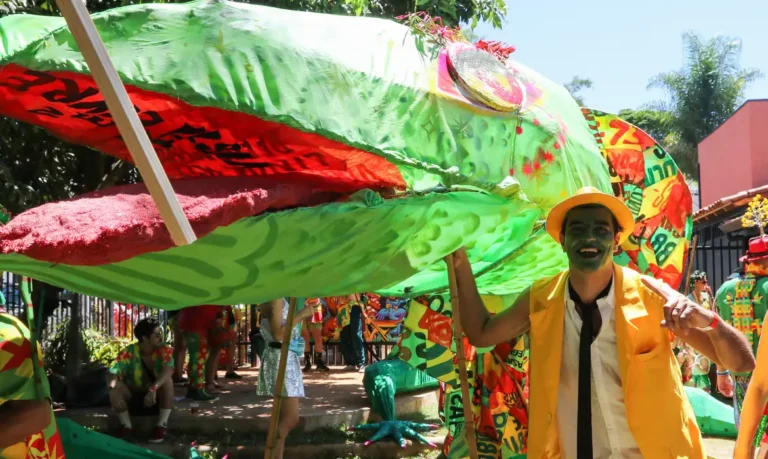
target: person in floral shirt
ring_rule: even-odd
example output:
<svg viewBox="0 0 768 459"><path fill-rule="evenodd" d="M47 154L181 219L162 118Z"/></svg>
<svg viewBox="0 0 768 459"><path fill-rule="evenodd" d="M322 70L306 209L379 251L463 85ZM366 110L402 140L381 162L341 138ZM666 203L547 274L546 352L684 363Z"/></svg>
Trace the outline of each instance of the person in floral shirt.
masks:
<svg viewBox="0 0 768 459"><path fill-rule="evenodd" d="M167 423L171 412L174 399L173 376L174 370L173 349L164 343L164 335L160 324L154 319L148 318L138 322L134 328L134 334L137 341L122 351L110 370L109 386L111 406L120 420L121 428L118 434L119 438L133 437L133 431L130 416L158 415L158 422L149 439L150 443L160 443L164 441L167 433Z"/></svg>
<svg viewBox="0 0 768 459"><path fill-rule="evenodd" d="M17 319L0 307L0 458L11 459L64 459L65 455L50 401L50 391L47 378L42 368L42 360L39 346L33 346L28 329ZM37 352L32 351L37 347Z"/></svg>

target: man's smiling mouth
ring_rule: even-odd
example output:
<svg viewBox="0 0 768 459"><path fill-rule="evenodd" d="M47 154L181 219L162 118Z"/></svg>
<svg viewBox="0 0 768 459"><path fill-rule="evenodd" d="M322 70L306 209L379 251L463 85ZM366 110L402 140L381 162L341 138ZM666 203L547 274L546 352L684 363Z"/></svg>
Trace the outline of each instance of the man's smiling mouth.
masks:
<svg viewBox="0 0 768 459"><path fill-rule="evenodd" d="M583 247L579 249L577 251L579 255L585 258L595 258L600 254L600 250L596 247L592 246L586 246L588 247Z"/></svg>

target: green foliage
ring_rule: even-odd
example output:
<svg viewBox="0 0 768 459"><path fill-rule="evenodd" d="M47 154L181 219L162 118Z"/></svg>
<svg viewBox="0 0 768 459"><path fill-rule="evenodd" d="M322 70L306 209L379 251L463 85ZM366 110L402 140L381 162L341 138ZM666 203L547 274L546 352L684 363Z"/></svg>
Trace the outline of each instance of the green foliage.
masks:
<svg viewBox="0 0 768 459"><path fill-rule="evenodd" d="M581 107L585 107L585 103L583 98L580 94L581 91L585 89L591 89L593 85L593 81L587 78L582 78L578 76L574 76L570 82L563 85L566 89Z"/></svg>
<svg viewBox="0 0 768 459"><path fill-rule="evenodd" d="M84 193L118 184L135 183L141 179L132 166L82 146L71 145L56 138L46 131L8 118L0 117L0 132L5 133L0 140L0 194L6 207L14 214L50 201L65 199ZM506 12L505 0L377 0L246 0L245 3L259 4L293 10L349 15L358 15L392 18L420 10L432 17L440 17L446 26L455 26L468 23L473 28L482 20L498 28L502 26ZM0 0L0 16L21 13L47 15L59 15L55 0ZM175 0L144 1L140 0L87 0L87 7L91 13L137 3L175 3Z"/></svg>
<svg viewBox="0 0 768 459"><path fill-rule="evenodd" d="M134 183L138 177L133 167L115 159L101 154L86 147L70 144L56 138L44 130L9 118L0 117L0 131L6 134L0 138L0 194L4 204L12 214L17 214L24 210L52 200L64 199L108 185L127 183Z"/></svg>
<svg viewBox="0 0 768 459"><path fill-rule="evenodd" d="M680 70L659 74L651 80L649 87L664 89L668 95L668 100L657 105L660 110L669 112L672 116L670 134L667 138L665 147L675 158L679 168L689 176L696 176L698 162L697 145L734 113L744 100L744 92L748 84L763 76L756 69L744 69L740 67L741 44L740 40L728 37L718 36L705 41L694 33L688 32L683 35L683 43L687 53L683 66Z"/></svg>
<svg viewBox="0 0 768 459"><path fill-rule="evenodd" d="M649 108L637 109L639 110L626 109L619 111L618 116L630 123L640 128L651 136L655 140L664 146L667 142L667 138L671 135L671 131L673 123L673 116L670 112L651 109Z"/></svg>
<svg viewBox="0 0 768 459"><path fill-rule="evenodd" d="M81 330L81 338L85 346L85 362L91 364L100 364L110 367L120 353L131 341L124 338L110 338L94 329ZM65 371L67 354L69 349L69 343L67 338L69 325L69 319L65 319L57 326L52 334L44 342L44 360L45 366L62 375Z"/></svg>

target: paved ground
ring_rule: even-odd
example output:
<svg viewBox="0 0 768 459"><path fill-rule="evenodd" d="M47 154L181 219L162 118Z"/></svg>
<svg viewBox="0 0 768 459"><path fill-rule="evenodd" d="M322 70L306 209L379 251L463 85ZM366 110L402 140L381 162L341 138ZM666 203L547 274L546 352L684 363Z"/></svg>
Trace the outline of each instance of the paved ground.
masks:
<svg viewBox="0 0 768 459"><path fill-rule="evenodd" d="M734 440L714 438L706 438L704 441L707 454L709 457L717 459L732 459L735 444Z"/></svg>
<svg viewBox="0 0 768 459"><path fill-rule="evenodd" d="M235 432L250 432L267 430L271 408L271 399L256 396L255 392L258 370L242 369L237 371L244 376L243 380L235 381L219 380L225 387L219 401L211 404L200 404L200 412L195 415L191 414L188 401L177 401L172 418L174 428L180 431L197 432L209 435L226 431ZM344 424L351 425L366 422L370 414L370 405L362 385L362 374L342 372L340 367L332 367L332 373L311 372L305 376L305 389L307 397L301 401L301 424L299 428L307 431ZM437 417L437 394L433 391L414 396L397 397L397 414L410 414L419 412L428 417ZM114 425L115 421L107 408L93 408L85 410L57 410L57 416L69 417L82 425L104 428ZM707 437L705 446L709 457L717 459L731 459L733 455L734 441ZM369 453L373 457L393 457L395 450L399 454L416 452L389 448L380 452L384 456ZM186 392L186 388L176 388L177 397L183 397ZM341 444L338 448L350 446ZM170 444L165 449L173 448Z"/></svg>
<svg viewBox="0 0 768 459"><path fill-rule="evenodd" d="M218 381L225 386L218 401L211 403L200 403L198 414L191 414L189 401L180 400L175 403L171 421L177 430L210 434L227 430L235 432L267 431L272 405L271 398L257 396L255 390L259 370L243 369L238 371L245 379L232 381L222 379ZM307 431L344 424L348 426L366 422L370 414L370 404L362 384L363 375L356 372L343 372L340 367L333 367L329 373L311 372L305 375L305 386L306 398L300 401L301 424L299 428ZM437 418L437 390L396 398L396 409L399 414L412 414L418 412L432 418ZM116 419L107 407L56 411L57 416L68 417L84 426L104 428L116 425ZM177 398L182 398L186 393L186 388L176 387Z"/></svg>

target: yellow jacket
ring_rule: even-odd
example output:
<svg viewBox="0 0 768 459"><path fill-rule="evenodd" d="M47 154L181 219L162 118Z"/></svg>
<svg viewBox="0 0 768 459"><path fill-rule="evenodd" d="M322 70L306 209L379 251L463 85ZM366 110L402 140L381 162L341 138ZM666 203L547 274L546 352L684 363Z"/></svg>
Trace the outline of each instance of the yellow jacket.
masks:
<svg viewBox="0 0 768 459"><path fill-rule="evenodd" d="M620 372L624 392L628 425L643 456L650 459L673 458L705 459L701 436L692 409L684 392L679 368L671 347L668 332L660 326L663 316L664 299L643 285L639 273L614 265L614 280L616 299L616 330ZM567 270L551 278L542 280L532 285L530 293L530 385L528 455L531 459L560 458L559 436L555 416L557 404L563 338L565 297L568 275Z"/></svg>

